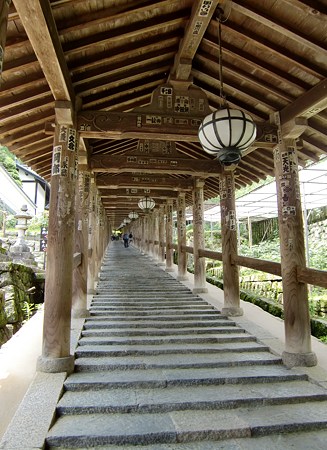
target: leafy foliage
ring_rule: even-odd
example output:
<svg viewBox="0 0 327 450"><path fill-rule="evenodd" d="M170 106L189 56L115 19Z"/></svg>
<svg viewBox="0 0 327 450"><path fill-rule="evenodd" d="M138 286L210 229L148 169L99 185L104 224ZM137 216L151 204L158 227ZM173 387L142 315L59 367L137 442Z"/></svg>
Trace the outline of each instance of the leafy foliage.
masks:
<svg viewBox="0 0 327 450"><path fill-rule="evenodd" d="M13 154L9 151L7 147L1 146L0 147L0 162L4 167L16 183L17 185L22 186L22 182L19 176L18 170L17 170L15 162L15 158Z"/></svg>

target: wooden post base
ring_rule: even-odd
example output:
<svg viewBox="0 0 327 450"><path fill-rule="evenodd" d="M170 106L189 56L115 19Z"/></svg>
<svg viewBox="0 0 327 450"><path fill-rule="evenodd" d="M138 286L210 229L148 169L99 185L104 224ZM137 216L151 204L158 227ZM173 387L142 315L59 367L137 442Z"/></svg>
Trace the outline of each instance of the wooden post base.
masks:
<svg viewBox="0 0 327 450"><path fill-rule="evenodd" d="M60 373L65 372L69 374L73 373L74 369L74 356L71 355L67 357L55 358L48 358L41 356L37 359L37 365L36 369L40 372L51 373Z"/></svg>
<svg viewBox="0 0 327 450"><path fill-rule="evenodd" d="M291 368L296 366L305 367L309 367L316 366L317 364L317 358L315 353L314 352L302 353L292 353L284 351L282 354L282 358L283 362L286 367Z"/></svg>

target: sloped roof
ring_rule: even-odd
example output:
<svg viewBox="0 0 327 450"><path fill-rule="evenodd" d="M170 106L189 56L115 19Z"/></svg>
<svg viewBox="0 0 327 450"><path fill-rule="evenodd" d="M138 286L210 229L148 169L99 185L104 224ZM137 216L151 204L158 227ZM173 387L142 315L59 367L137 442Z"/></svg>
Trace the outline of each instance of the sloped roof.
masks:
<svg viewBox="0 0 327 450"><path fill-rule="evenodd" d="M104 111L114 114L136 111L151 111L154 90L168 84L186 95L190 87L201 89L207 97L211 111L221 105L219 87L217 6L223 11L222 34L222 48L224 89L229 106L247 111L258 125L258 137L273 134L275 130L269 124L271 115L279 111L283 129L292 129L296 118L296 134L300 136L298 151L299 164L303 166L327 154L326 136L327 132L327 6L324 0L123 0L13 0L10 7L0 97L0 142L45 179L50 180L53 136L50 130L55 117L55 102L70 101L77 104L81 111ZM205 171L172 169L158 171L158 165L150 163L145 171L124 169L118 165L127 156L135 153L144 130L134 132L99 136L83 136L82 148L91 167L97 167L97 181L108 215L116 225L134 208L146 188L158 204L171 193L186 186L193 176ZM237 169L236 187L242 187L274 174L272 145L261 138L245 153ZM207 167L203 161L212 161L212 168L218 165L212 156L204 153L197 139L197 120L193 132L170 137L167 126L161 133L150 135L150 139L167 138L175 141L178 157L199 162L199 167ZM219 190L218 175L206 173L205 198L217 197ZM109 167L116 160L115 174ZM187 205L193 201L188 192ZM139 190L132 195L131 189Z"/></svg>
<svg viewBox="0 0 327 450"><path fill-rule="evenodd" d="M10 212L16 214L20 212L22 206L25 204L27 205L30 212L35 212L37 207L35 204L17 183L13 179L9 174L5 168L0 164L0 177L1 181L0 186L0 198L7 207Z"/></svg>
<svg viewBox="0 0 327 450"><path fill-rule="evenodd" d="M278 216L276 186L276 182L272 182L254 190L250 193L236 199L236 213L239 220L251 218L252 221L258 221ZM300 170L299 175L300 186L303 209L309 210L322 207L327 205L327 158ZM205 220L217 222L221 220L220 211L220 206L215 206L205 211Z"/></svg>

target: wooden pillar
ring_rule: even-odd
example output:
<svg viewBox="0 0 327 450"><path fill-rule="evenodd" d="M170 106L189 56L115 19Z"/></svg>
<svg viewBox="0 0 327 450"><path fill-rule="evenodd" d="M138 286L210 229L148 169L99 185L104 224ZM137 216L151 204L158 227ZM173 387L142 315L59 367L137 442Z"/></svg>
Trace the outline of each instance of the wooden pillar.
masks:
<svg viewBox="0 0 327 450"><path fill-rule="evenodd" d="M141 221L140 228L141 233L140 238L140 250L142 254L145 254L146 248L145 242L146 236L146 220L144 215L140 220Z"/></svg>
<svg viewBox="0 0 327 450"><path fill-rule="evenodd" d="M149 245L149 254L151 257L151 258L155 259L155 243L154 245L155 237L155 213L153 209L149 214L148 212L148 238L150 242Z"/></svg>
<svg viewBox="0 0 327 450"><path fill-rule="evenodd" d="M158 229L159 227L158 234L159 245L158 248L158 255L159 265L165 265L165 244L164 246L165 238L165 224L164 215L165 209L164 205L160 205L159 209L158 218Z"/></svg>
<svg viewBox="0 0 327 450"><path fill-rule="evenodd" d="M81 256L81 262L78 267L74 267L73 278L73 288L72 311L73 318L89 317L89 312L87 308L87 286L88 264L88 228L89 210L90 188L90 174L87 172L80 171L78 178L78 187L75 198L76 200L75 238L75 253L79 253Z"/></svg>
<svg viewBox="0 0 327 450"><path fill-rule="evenodd" d="M89 209L88 232L88 263L87 286L87 293L92 295L95 294L95 262L94 257L95 253L94 249L96 236L95 231L95 226L96 220L95 216L96 194L96 187L93 174L91 175L90 182L90 192Z"/></svg>
<svg viewBox="0 0 327 450"><path fill-rule="evenodd" d="M99 272L101 265L102 247L101 243L102 239L101 232L101 217L100 219L101 211L101 198L99 194L98 190L96 190L96 194L95 217L95 224L96 222L95 231L95 245L94 249L95 251L94 255L95 271L94 277L95 279L95 283L97 284L99 277Z"/></svg>
<svg viewBox="0 0 327 450"><path fill-rule="evenodd" d="M194 179L193 200L193 243L194 255L193 253L194 261L194 284L193 293L204 293L208 292L206 285L206 279L205 258L200 258L198 254L198 249L204 249L205 245L204 234L204 192L203 194L204 181L199 179Z"/></svg>
<svg viewBox="0 0 327 450"><path fill-rule="evenodd" d="M168 199L167 201L166 210L166 269L164 269L168 272L172 272L174 270L173 267L173 250L172 246L173 242L173 200Z"/></svg>
<svg viewBox="0 0 327 450"><path fill-rule="evenodd" d="M298 366L312 366L317 364L317 357L311 350L311 335L307 285L297 281L297 267L306 267L302 209L301 206L300 187L298 173L298 162L295 141L291 139L283 140L279 129L279 139L278 146L274 152L275 173L277 188L278 212L281 258L281 265L283 292L285 339L285 350L282 355L284 363L289 367Z"/></svg>
<svg viewBox="0 0 327 450"><path fill-rule="evenodd" d="M5 46L7 31L8 16L9 8L11 1L12 0L0 0L0 79L1 81L1 76L3 69L4 54L5 50Z"/></svg>
<svg viewBox="0 0 327 450"><path fill-rule="evenodd" d="M237 228L236 215L235 194L234 173L231 171L226 171L221 174L220 191L221 223L222 243L223 278L224 294L224 306L221 313L231 316L239 316L243 315L243 311L240 307L239 269L237 265L232 264L232 256L237 254Z"/></svg>
<svg viewBox="0 0 327 450"><path fill-rule="evenodd" d="M159 261L159 232L158 223L159 209L155 209L153 212L153 231L152 235L153 243L153 257L156 263L160 262Z"/></svg>
<svg viewBox="0 0 327 450"><path fill-rule="evenodd" d="M148 213L145 217L145 224L144 228L145 236L145 254L149 256L150 252L150 229L151 231L150 222L150 217Z"/></svg>
<svg viewBox="0 0 327 450"><path fill-rule="evenodd" d="M187 257L185 249L182 248L186 245L186 227L185 204L185 192L180 192L178 196L177 207L177 219L178 241L178 271L177 280L183 281L188 279L187 274Z"/></svg>
<svg viewBox="0 0 327 450"><path fill-rule="evenodd" d="M70 353L71 312L72 300L72 288L75 210L75 187L77 179L77 148L76 131L73 125L72 111L71 104L67 102L55 102L56 122L54 138L49 217L47 256L47 264L45 288L43 339L42 355L38 358L37 370L45 372L72 372L74 367L74 358Z"/></svg>

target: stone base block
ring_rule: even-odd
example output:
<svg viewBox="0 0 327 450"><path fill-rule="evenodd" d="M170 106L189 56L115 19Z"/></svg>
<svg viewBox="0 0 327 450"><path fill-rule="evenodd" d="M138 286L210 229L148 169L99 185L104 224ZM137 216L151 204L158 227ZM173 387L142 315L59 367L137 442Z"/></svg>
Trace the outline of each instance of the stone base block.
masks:
<svg viewBox="0 0 327 450"><path fill-rule="evenodd" d="M208 293L208 289L203 287L204 288L200 287L196 287L198 288L193 288L192 292L193 294Z"/></svg>
<svg viewBox="0 0 327 450"><path fill-rule="evenodd" d="M166 268L165 271L168 272L174 272L174 268Z"/></svg>
<svg viewBox="0 0 327 450"><path fill-rule="evenodd" d="M176 278L177 281L186 281L188 280L188 276L186 275L178 275Z"/></svg>
<svg viewBox="0 0 327 450"><path fill-rule="evenodd" d="M226 308L222 308L222 309L221 313L224 315L237 317L235 316L243 316L244 313L242 308L236 307L230 307Z"/></svg>
<svg viewBox="0 0 327 450"><path fill-rule="evenodd" d="M75 318L83 318L90 317L90 313L88 309L75 309L77 310L72 309L72 317Z"/></svg>
<svg viewBox="0 0 327 450"><path fill-rule="evenodd" d="M65 372L69 374L73 373L74 369L74 356L71 355L67 357L57 358L48 358L41 356L38 358L37 363L36 370L40 372L49 373L58 373Z"/></svg>
<svg viewBox="0 0 327 450"><path fill-rule="evenodd" d="M296 366L305 367L309 367L316 366L317 364L317 359L316 354L312 352L304 353L293 353L284 351L282 354L282 359L284 364L289 368L295 367Z"/></svg>

